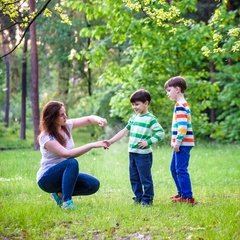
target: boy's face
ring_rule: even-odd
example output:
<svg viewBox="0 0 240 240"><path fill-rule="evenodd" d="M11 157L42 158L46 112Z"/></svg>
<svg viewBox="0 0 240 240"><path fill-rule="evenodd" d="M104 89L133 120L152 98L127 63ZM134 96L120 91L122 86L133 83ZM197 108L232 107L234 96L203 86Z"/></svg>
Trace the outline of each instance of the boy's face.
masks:
<svg viewBox="0 0 240 240"><path fill-rule="evenodd" d="M167 91L167 95L171 101L177 101L177 97L180 89L179 87L175 87L171 86L172 87L167 87L166 90Z"/></svg>
<svg viewBox="0 0 240 240"><path fill-rule="evenodd" d="M137 114L144 115L144 114L148 113L148 101L147 101L144 103L140 101L135 101L137 102L132 103L132 108Z"/></svg>

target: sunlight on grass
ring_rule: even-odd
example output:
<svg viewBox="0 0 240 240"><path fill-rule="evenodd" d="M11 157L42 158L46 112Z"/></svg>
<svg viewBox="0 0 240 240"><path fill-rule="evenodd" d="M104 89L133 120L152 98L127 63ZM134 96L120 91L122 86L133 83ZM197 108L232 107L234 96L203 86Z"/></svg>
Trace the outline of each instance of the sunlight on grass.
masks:
<svg viewBox="0 0 240 240"><path fill-rule="evenodd" d="M197 203L193 206L182 204L173 204L169 198L176 190L170 172L171 149L167 146L154 147L154 155L152 171L155 191L154 205L150 208L134 205L132 199L133 195L131 190L129 178L127 143L118 143L111 146L110 150L95 149L78 158L80 170L96 176L101 182L100 190L92 196L73 197L74 204L79 208L75 211L64 211L57 207L48 194L40 190L36 183L36 173L38 169L41 156L39 151L28 149L5 151L0 152L0 220L1 224L0 231L0 238L7 239L20 239L24 238L35 239L220 239L240 239L240 226L240 145L213 145L215 144L197 146L192 150L189 169L193 188L193 193Z"/></svg>

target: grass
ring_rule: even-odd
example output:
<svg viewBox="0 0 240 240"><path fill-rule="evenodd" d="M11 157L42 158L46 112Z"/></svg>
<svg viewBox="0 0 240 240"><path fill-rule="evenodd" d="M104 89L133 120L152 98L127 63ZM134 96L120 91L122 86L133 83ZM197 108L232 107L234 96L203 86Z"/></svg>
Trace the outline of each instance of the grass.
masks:
<svg viewBox="0 0 240 240"><path fill-rule="evenodd" d="M150 208L145 208L132 203L132 193L129 180L127 143L116 143L107 151L100 149L95 149L79 158L80 170L96 176L101 182L100 190L94 195L73 198L74 204L78 206L78 211L64 211L56 207L49 194L42 191L36 184L36 173L38 169L41 156L40 152L28 149L5 150L0 152L0 239L125 239L224 239L240 239L240 145L231 145L209 144L197 146L191 151L191 156L189 170L191 177L194 196L197 202L193 207L183 204L173 204L168 197L177 193L169 169L170 161L172 152L169 146L161 145L154 147L154 161L152 170L155 192L154 205ZM77 141L79 145L82 140Z"/></svg>

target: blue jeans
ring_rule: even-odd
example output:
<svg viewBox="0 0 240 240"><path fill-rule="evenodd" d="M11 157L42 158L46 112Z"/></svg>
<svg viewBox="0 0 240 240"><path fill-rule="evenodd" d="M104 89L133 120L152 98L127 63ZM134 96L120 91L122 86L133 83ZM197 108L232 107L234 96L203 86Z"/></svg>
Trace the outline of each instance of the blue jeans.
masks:
<svg viewBox="0 0 240 240"><path fill-rule="evenodd" d="M47 170L38 182L39 187L44 191L49 193L62 192L63 197L63 201L67 201L72 199L72 196L85 195L89 195L97 192L100 186L100 183L98 179L88 174L79 172L79 166L77 160L72 158L63 161L54 166Z"/></svg>
<svg viewBox="0 0 240 240"><path fill-rule="evenodd" d="M182 198L192 198L192 192L191 185L190 176L187 169L189 164L190 155L190 151L192 147L185 146L181 146L180 148L180 152L175 152L173 151L172 159L170 167L171 172L177 188L178 194L179 196L180 194Z"/></svg>
<svg viewBox="0 0 240 240"><path fill-rule="evenodd" d="M129 165L130 179L132 190L135 195L135 197L144 203L148 204L152 202L154 195L153 183L151 171L152 163L152 153L147 154L143 154L129 153L129 158L130 162Z"/></svg>

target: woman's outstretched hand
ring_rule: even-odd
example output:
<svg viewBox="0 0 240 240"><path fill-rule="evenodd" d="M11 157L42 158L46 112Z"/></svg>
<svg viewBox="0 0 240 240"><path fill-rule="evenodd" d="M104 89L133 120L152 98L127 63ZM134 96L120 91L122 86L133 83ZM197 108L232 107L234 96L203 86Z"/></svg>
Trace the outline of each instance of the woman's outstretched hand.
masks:
<svg viewBox="0 0 240 240"><path fill-rule="evenodd" d="M98 124L100 127L104 127L107 123L107 120L103 118L100 118L98 122Z"/></svg>
<svg viewBox="0 0 240 240"><path fill-rule="evenodd" d="M103 147L104 149L108 149L108 144L104 141L98 141L100 142L95 142L94 145L95 148L99 148Z"/></svg>
<svg viewBox="0 0 240 240"><path fill-rule="evenodd" d="M107 147L104 147L104 149L109 149L109 148L111 144L112 143L108 140L104 140L103 142L105 143Z"/></svg>

